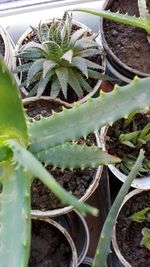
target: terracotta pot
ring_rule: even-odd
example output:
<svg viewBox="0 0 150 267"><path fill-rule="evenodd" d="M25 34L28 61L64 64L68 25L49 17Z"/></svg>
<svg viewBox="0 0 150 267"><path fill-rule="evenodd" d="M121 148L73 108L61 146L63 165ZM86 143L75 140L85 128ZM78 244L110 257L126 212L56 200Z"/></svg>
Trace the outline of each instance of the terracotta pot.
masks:
<svg viewBox="0 0 150 267"><path fill-rule="evenodd" d="M150 176L145 176L141 178L138 178L134 179L131 185L134 189L135 188L146 190L150 189ZM110 170L120 181L125 182L125 181L127 177L127 175L126 175L119 170L119 169L114 166L116 165L108 165L108 167ZM102 150L107 151L106 148L106 139L108 128L107 126L106 126L102 128L100 134L101 144Z"/></svg>
<svg viewBox="0 0 150 267"><path fill-rule="evenodd" d="M98 187L101 176L102 171L103 167L101 166L100 165L97 169L95 176L94 175L93 180L89 187L86 191L84 195L79 199L80 202L84 202L93 194L97 187ZM47 211L33 210L32 211L32 215L38 216L41 217L45 216L54 217L59 216L63 214L65 214L73 210L73 208L72 206L68 206L66 207L60 208L52 210ZM61 105L68 107L68 108L72 106L71 105L58 99L54 99L49 97L44 96L39 98L37 97L27 98L23 100L24 106L30 102L33 102L38 100L41 99L51 102L51 101L54 102L56 101ZM98 148L100 145L100 137L98 133L99 132L94 132Z"/></svg>
<svg viewBox="0 0 150 267"><path fill-rule="evenodd" d="M92 91L86 95L86 96L79 100L78 101L79 103L83 103L84 102L90 97L94 96L96 93L100 88L102 81L103 80L99 80L94 86ZM24 41L28 36L29 35L32 33L32 29L30 27L20 38L17 43L15 47L16 52L20 49ZM72 20L74 21L72 22L80 28L86 28L87 30L87 32L92 33L91 29L85 25L77 21ZM104 54L102 54L101 57L102 62L102 66L104 70L103 73L105 72L106 66L106 58ZM28 91L24 87L21 89L27 98L28 95ZM98 45L101 45L101 42L100 41L96 41L100 44ZM99 40L99 38L96 39ZM66 101L68 100L63 100Z"/></svg>
<svg viewBox="0 0 150 267"><path fill-rule="evenodd" d="M120 250L117 242L116 232L117 220L118 217L120 212L125 204L127 202L132 198L138 194L142 193L143 192L145 191L138 189L136 189L127 194L120 208L116 219L116 223L114 227L113 232L112 242L114 250L118 258L123 265L123 266L128 267L132 267L132 265L126 260L128 259L125 259Z"/></svg>
<svg viewBox="0 0 150 267"><path fill-rule="evenodd" d="M106 40L106 35L104 30L103 23L104 20L101 17L100 22L100 29L102 36L102 41L105 52L106 50L107 58L107 72L113 76L114 77L118 78L120 82L120 84L123 84L130 83L134 77L136 75L142 78L143 77L147 77L150 75L147 73L143 72L136 69L132 68L126 64L121 61L112 50ZM109 10L113 6L114 0L105 0L105 2L103 6L103 10ZM126 4L126 0L122 3L125 5ZM133 38L134 40L134 35Z"/></svg>
<svg viewBox="0 0 150 267"><path fill-rule="evenodd" d="M71 267L75 267L79 266L77 264L77 254L75 245L71 237L64 227L63 228L60 224L53 220L49 218L41 218L39 219L38 217L34 216L32 216L32 220L37 220L41 221L41 223L43 222L49 224L55 228L59 231L60 231L63 236L64 236L68 243L70 247L71 251L71 255L70 264L69 266Z"/></svg>

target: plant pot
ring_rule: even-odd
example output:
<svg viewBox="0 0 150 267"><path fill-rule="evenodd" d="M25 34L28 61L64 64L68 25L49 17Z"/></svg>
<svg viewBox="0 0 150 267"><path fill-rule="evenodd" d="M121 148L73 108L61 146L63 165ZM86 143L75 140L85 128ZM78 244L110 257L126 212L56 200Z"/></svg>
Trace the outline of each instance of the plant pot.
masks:
<svg viewBox="0 0 150 267"><path fill-rule="evenodd" d="M79 267L91 267L92 265L93 259L89 257L86 257L82 263L81 263Z"/></svg>
<svg viewBox="0 0 150 267"><path fill-rule="evenodd" d="M99 166L98 168L93 171L91 168L91 174L89 175L92 175L90 179L92 179L89 181L91 181L87 189L84 193L85 194L80 197L79 201L85 202L93 193L97 187L99 183L102 171L102 166ZM72 206L64 207L61 206L60 208L54 209L52 211L50 207L49 210L43 210L43 211L36 208L37 209L32 210L32 214L38 216L42 217L45 216L55 217L69 212L74 208ZM56 102L59 106L71 107L72 106L58 99L52 99L49 97L41 97L40 100L51 102L51 105ZM24 105L26 109L28 103L33 104L33 102L39 101L39 98L35 97L32 98L24 99ZM100 145L99 134L96 132L95 131L95 136L98 147ZM86 179L85 170L83 172L81 169L82 175L82 177L85 176L85 180ZM69 171L69 173L65 174L70 177L73 173L71 175ZM39 195L35 198L38 200L39 199ZM61 179L63 175L63 172L61 172ZM74 177L78 177L77 175L76 172ZM33 105L33 107L35 113L35 109ZM70 179L70 181L69 184L71 181ZM79 184L78 187L79 189ZM94 176L93 174L94 172Z"/></svg>
<svg viewBox="0 0 150 267"><path fill-rule="evenodd" d="M77 252L78 261L78 265L80 265L83 261L87 253L89 247L90 237L89 230L87 224L85 220L81 214L75 211L73 211L71 212L55 218L55 220L65 228L72 238L74 242Z"/></svg>
<svg viewBox="0 0 150 267"><path fill-rule="evenodd" d="M102 42L107 55L107 65L108 73L110 73L115 77L119 79L121 84L130 83L134 76L137 75L140 77L146 77L150 75L149 71L144 67L148 63L148 59L150 55L150 48L146 36L146 32L138 28L123 24L101 19L100 27L102 35ZM119 10L120 13L127 13L130 15L135 15L139 16L137 5L137 1L129 0L125 1L119 0L120 1L110 0L106 0L103 9L106 10L110 9L111 11L116 12ZM121 55L120 51L123 51Z"/></svg>
<svg viewBox="0 0 150 267"><path fill-rule="evenodd" d="M129 154L132 155L133 148L127 150L127 146L124 146L120 144L116 136L115 135L116 129L118 132L120 136L120 132L121 133L125 133L123 131L121 132L120 130L121 128L119 122L115 125L109 133L108 135L108 131L109 127L106 126L101 129L101 134L100 132L101 140L101 145L103 150L106 151L111 154L115 154L119 157L123 157ZM150 177L148 173L147 176L144 172L143 174L144 175L135 179L134 180L131 185L132 187L141 189L146 190L150 189ZM117 178L123 182L126 180L127 176L125 172L123 172L122 168L121 170L119 165L115 166L116 165L110 165L108 166L111 171ZM143 149L146 149L146 147L143 147ZM110 139L108 142L108 138ZM144 113L144 115L143 118L145 115ZM110 148L109 146L110 143ZM138 149L136 152L137 153ZM147 151L146 154L148 153Z"/></svg>
<svg viewBox="0 0 150 267"><path fill-rule="evenodd" d="M148 227L148 223L131 222L129 218L132 214L141 210L149 206L147 202L149 198L150 194L150 192L137 189L136 189L127 194L122 204L118 213L116 225L114 226L112 244L113 242L113 247L118 258L123 265L123 266L130 267L149 266L150 263L149 250L140 245L140 240L141 242L142 236L141 231L144 226ZM145 258L143 258L144 256L144 252L145 254ZM120 233L120 229L122 229L121 231Z"/></svg>
<svg viewBox="0 0 150 267"><path fill-rule="evenodd" d="M73 241L71 237L67 231L59 224L50 218L40 219L33 216L32 219L32 234L31 251L29 267L34 267L34 266L38 267L51 266L62 266L77 267L77 255L75 246ZM58 238L57 236L58 233ZM55 253L55 258L54 256ZM56 264L61 264L59 265Z"/></svg>
<svg viewBox="0 0 150 267"><path fill-rule="evenodd" d="M1 44L1 50L2 48L1 52L3 56L6 63L10 70L13 70L15 67L16 66L15 61L16 61L14 57L14 44L8 32L1 26L0 27L0 36L2 40L1 40L3 43L3 49Z"/></svg>
<svg viewBox="0 0 150 267"><path fill-rule="evenodd" d="M93 84L95 85L91 85L92 89L92 91L88 93L86 91L84 97L80 99L77 96L73 91L72 87L68 89L69 93L68 96L70 96L74 98L74 100L70 98L65 99L61 92L57 98L59 98L62 100L70 103L77 102L83 103L84 102L90 97L94 96L96 93L100 88L102 81L100 80L99 79L96 83L93 79ZM20 49L25 42L26 40L26 43L30 41L32 39L31 37L33 34L33 29L29 28L20 38L17 43L15 48L16 52ZM90 28L89 28L85 25L77 21L73 20L73 26L74 24L76 28L85 28L87 31L87 35L92 34L92 32ZM102 73L104 74L106 67L106 58L104 54L102 53L99 60L101 61L101 65L103 69ZM21 89L25 95L27 97L29 93L25 87L21 88ZM49 91L46 89L47 91L42 94L47 96L49 95ZM48 23L52 22L50 21L52 20L48 20ZM98 38L97 39L98 41ZM97 57L98 59L98 56Z"/></svg>

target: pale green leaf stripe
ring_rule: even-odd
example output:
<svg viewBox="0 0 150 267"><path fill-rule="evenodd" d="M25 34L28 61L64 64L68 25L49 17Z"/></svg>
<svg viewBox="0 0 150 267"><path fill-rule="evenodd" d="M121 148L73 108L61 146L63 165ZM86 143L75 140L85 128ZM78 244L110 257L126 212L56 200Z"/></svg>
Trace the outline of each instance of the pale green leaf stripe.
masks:
<svg viewBox="0 0 150 267"><path fill-rule="evenodd" d="M146 19L133 16L130 16L126 14L121 14L118 12L112 12L108 10L104 11L99 11L99 12L83 9L76 9L73 11L83 12L94 15L118 22L131 25L132 26L134 26L145 29L147 32L148 30L149 32L150 28L148 24Z"/></svg>
<svg viewBox="0 0 150 267"><path fill-rule="evenodd" d="M104 165L113 164L121 161L120 160L120 159L116 157L110 155L103 151L99 148L97 146L93 146L89 147L85 145L80 146L82 145L66 143L65 144L51 148L42 151L38 154L34 155L42 162L46 163L47 165L50 164L56 167L61 167L62 169L67 168L71 169L74 168L82 168L93 167L91 168L97 167L100 165Z"/></svg>
<svg viewBox="0 0 150 267"><path fill-rule="evenodd" d="M68 68L62 67L59 68L55 70L60 84L61 88L65 98L67 98L67 86L69 77L68 76Z"/></svg>
<svg viewBox="0 0 150 267"><path fill-rule="evenodd" d="M31 151L39 151L48 147L58 145L63 143L69 140L76 140L81 136L85 136L89 133L95 130L99 130L102 126L111 124L115 121L125 116L129 115L132 111L136 111L139 109L150 106L149 87L150 81L150 77L142 79L137 78L130 84L122 87L116 86L112 92L108 93L101 92L101 96L94 99L90 99L85 103L79 106L75 104L72 109L57 113L52 116L33 123L29 125L29 129L31 146ZM126 108L128 105L128 113Z"/></svg>
<svg viewBox="0 0 150 267"><path fill-rule="evenodd" d="M36 74L42 70L43 68L43 64L45 60L43 59L38 59L40 60L36 60L29 69L28 73L26 86L27 86L28 88L29 84L31 84L32 80Z"/></svg>
<svg viewBox="0 0 150 267"><path fill-rule="evenodd" d="M97 209L93 208L86 204L81 203L73 196L62 188L59 184L53 177L43 166L33 155L22 146L14 140L9 140L8 142L7 140L7 145L12 149L13 153L13 161L15 162L25 170L29 172L30 172L33 177L37 177L57 196L64 204L68 205L72 205L72 206L83 214L88 213L95 215L97 214Z"/></svg>
<svg viewBox="0 0 150 267"><path fill-rule="evenodd" d="M112 239L112 235L113 227L116 221L116 217L119 209L129 189L132 182L136 177L139 172L140 168L142 167L142 163L144 158L144 153L142 149L136 161L136 162L126 180L122 186L110 210L106 219L103 227L101 233L96 252L92 267L106 267L107 257L110 252L110 244Z"/></svg>

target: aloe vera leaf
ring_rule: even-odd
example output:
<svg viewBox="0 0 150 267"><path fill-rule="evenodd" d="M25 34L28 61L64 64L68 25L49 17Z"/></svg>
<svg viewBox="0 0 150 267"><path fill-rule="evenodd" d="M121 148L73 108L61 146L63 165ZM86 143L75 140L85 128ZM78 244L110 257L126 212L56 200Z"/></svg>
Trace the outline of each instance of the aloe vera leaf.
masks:
<svg viewBox="0 0 150 267"><path fill-rule="evenodd" d="M136 78L131 84L121 87L116 86L112 92L108 93L101 92L101 96L97 98L90 99L85 103L81 105L77 104L74 104L73 108L69 110L66 109L62 112L58 113L54 113L51 117L42 119L29 125L30 140L31 144L30 150L33 152L37 152L48 147L52 147L61 144L70 140L75 140L82 136L86 136L91 132L95 130L99 130L102 126L107 125L112 125L113 122L121 118L126 116L132 112L141 108L148 107L150 104L149 92L149 88L150 78L140 79L142 80Z"/></svg>
<svg viewBox="0 0 150 267"><path fill-rule="evenodd" d="M6 136L5 140L6 139L10 138L14 138L18 139L26 145L28 144L28 138L27 127L22 103L17 84L14 78L10 72L7 68L1 57L0 58L0 138L2 134Z"/></svg>
<svg viewBox="0 0 150 267"><path fill-rule="evenodd" d="M2 176L0 176L0 184L2 184L2 191L0 195L0 245L0 267L16 267L20 266L27 267L30 249L30 240L31 236L30 221L30 185L31 181L29 176L23 172L21 168L16 169L10 165L10 161L2 165Z"/></svg>
<svg viewBox="0 0 150 267"><path fill-rule="evenodd" d="M57 198L61 200L61 202L67 205L72 205L72 206L83 214L89 213L93 215L97 215L97 209L86 204L81 203L73 196L62 188L59 184L53 177L33 155L16 141L14 140L7 140L7 145L11 148L13 152L13 156L12 160L25 170L29 172L33 177L37 177L55 194Z"/></svg>
<svg viewBox="0 0 150 267"><path fill-rule="evenodd" d="M39 154L35 154L35 155L41 162L46 163L46 165L50 164L56 167L61 167L62 169L67 168L71 169L74 168L79 168L79 167L83 169L87 167L93 167L91 168L97 167L100 165L105 165L117 163L121 161L118 157L112 156L103 151L98 147L97 146L93 146L89 147L85 145L82 145L66 143L65 144L51 148L48 149L40 152Z"/></svg>
<svg viewBox="0 0 150 267"><path fill-rule="evenodd" d="M122 203L124 198L128 191L132 182L138 173L142 165L142 164L144 157L144 152L145 151L141 150L139 155L134 166L131 171L126 180L122 186L110 210L106 219L103 227L101 233L97 248L96 253L92 267L106 267L107 265L106 263L108 254L110 253L110 243L111 243L113 227L116 221L116 217L119 209Z"/></svg>

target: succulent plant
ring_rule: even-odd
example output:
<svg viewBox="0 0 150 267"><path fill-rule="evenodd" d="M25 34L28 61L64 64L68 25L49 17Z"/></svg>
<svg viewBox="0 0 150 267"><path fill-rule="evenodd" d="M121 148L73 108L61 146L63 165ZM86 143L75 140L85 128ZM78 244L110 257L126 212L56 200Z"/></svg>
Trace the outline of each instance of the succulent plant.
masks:
<svg viewBox="0 0 150 267"><path fill-rule="evenodd" d="M30 188L34 177L38 177L63 203L71 205L83 213L89 212L96 215L97 210L79 202L59 185L48 171L43 166L44 163L48 164L52 162L54 166L58 166L64 168L86 167L88 165L94 167L104 164L106 165L111 163L118 162L119 159L111 156L104 152L99 148L94 146L92 147L82 146L69 142L77 139L81 136L85 136L91 132L98 129L106 124L110 124L121 117L126 116L133 111L150 105L149 90L150 78L146 78L141 80L137 78L130 84L121 88L117 86L111 93L101 93L100 97L93 99L90 98L85 104L74 104L72 109L65 109L59 113L53 113L52 117L43 118L39 121L31 121L25 115L18 87L15 80L10 72L5 65L2 59L0 59L0 185L1 189L0 198L0 258L4 266L23 267L27 267L28 263L30 243L30 229L31 225L30 214L30 201L31 197ZM48 155L53 155L52 159ZM66 161L66 156L70 159Z"/></svg>
<svg viewBox="0 0 150 267"><path fill-rule="evenodd" d="M27 78L24 85L27 89L32 83L32 88L29 95L35 95L39 96L42 95L47 85L50 96L57 97L61 92L66 99L69 94L68 87L72 88L78 98L83 97L84 91L91 92L92 88L88 81L88 77L96 81L103 78L103 68L101 65L94 62L96 55L102 54L102 50L96 41L95 42L96 35L91 33L86 27L74 29L72 18L68 13L66 13L61 20L53 20L50 25L45 23L40 23L37 29L33 29L38 37L39 42L32 41L22 46L18 52L17 56L20 58L25 60L24 62L28 61L28 63L24 63L20 66L16 68L15 72L27 72Z"/></svg>
<svg viewBox="0 0 150 267"><path fill-rule="evenodd" d="M149 43L150 43L150 14L147 8L146 4L146 0L138 0L138 7L140 15L139 17L133 16L131 16L127 14L122 14L118 12L112 12L109 10L96 12L96 11L89 10L83 9L76 9L73 11L78 11L87 13L98 16L103 17L103 18L126 24L144 29L147 33L148 34L147 38Z"/></svg>

